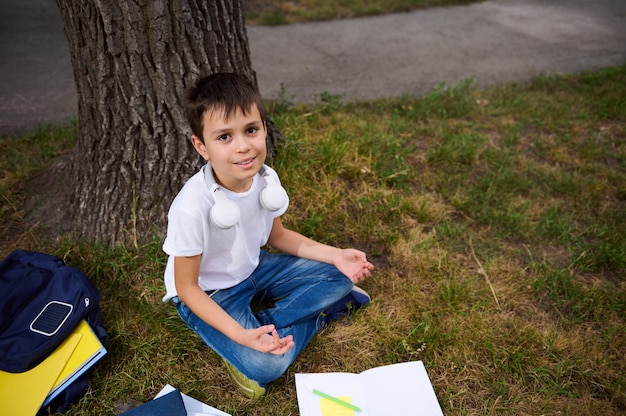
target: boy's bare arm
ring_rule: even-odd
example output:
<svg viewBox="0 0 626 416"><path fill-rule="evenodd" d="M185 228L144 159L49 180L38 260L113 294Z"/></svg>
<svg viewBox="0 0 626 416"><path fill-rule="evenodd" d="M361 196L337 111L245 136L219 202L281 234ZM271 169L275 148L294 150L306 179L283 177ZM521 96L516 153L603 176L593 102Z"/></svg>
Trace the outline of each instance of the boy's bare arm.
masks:
<svg viewBox="0 0 626 416"><path fill-rule="evenodd" d="M317 242L294 231L284 227L280 218L275 218L271 233L269 237L268 242L271 246L286 253L300 257L319 261L335 265L346 276L355 283L359 282L370 276L374 266L367 259L365 253L355 249L342 249Z"/></svg>
<svg viewBox="0 0 626 416"><path fill-rule="evenodd" d="M189 257L175 257L174 262L175 285L178 297L186 305L201 319L237 343L262 352L268 352L276 354L285 354L293 345L293 341L291 336L283 338L279 337L273 325L267 325L252 329L245 329L204 292L198 284L198 279L201 255Z"/></svg>

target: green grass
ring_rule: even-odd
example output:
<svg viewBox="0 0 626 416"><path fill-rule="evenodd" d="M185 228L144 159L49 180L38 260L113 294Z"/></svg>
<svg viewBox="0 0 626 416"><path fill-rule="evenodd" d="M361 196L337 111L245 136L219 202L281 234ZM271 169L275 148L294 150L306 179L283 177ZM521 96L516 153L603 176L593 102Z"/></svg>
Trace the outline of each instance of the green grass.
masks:
<svg viewBox="0 0 626 416"><path fill-rule="evenodd" d="M469 81L450 88L441 87L424 97L411 97L343 105L339 99L323 99L318 105L290 106L284 103L270 103L272 117L288 139L274 163L293 202L283 222L305 234L329 244L362 248L377 266L377 272L362 285L374 297L371 305L353 316L350 326L334 325L314 338L286 375L272 385L267 395L254 403L238 394L219 358L186 328L171 305L162 305L164 257L160 238L145 241L137 247L106 247L66 236L47 241L37 225L29 223L25 211L26 179L40 172L71 145L75 127L42 130L35 135L0 141L2 212L1 255L17 247L54 253L89 274L102 293L103 318L110 334L109 353L96 367L88 395L67 414L76 415L114 414L118 403L150 400L166 383L234 415L297 415L295 372L362 371L373 366L423 359L445 415L626 414L626 68L610 68L577 76L541 77L531 82L478 91Z"/></svg>
<svg viewBox="0 0 626 416"><path fill-rule="evenodd" d="M397 13L432 7L456 5L462 5L481 2L483 0L388 0L383 2L368 0L293 0L288 2L279 0L243 0L247 23L270 26L285 25L285 24L350 18L378 15L388 13Z"/></svg>

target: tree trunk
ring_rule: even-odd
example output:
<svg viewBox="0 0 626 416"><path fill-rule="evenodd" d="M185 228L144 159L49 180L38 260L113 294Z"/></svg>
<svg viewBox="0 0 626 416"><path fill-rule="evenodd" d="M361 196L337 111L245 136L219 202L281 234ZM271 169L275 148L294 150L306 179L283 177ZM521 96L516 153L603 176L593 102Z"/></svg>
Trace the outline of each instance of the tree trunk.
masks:
<svg viewBox="0 0 626 416"><path fill-rule="evenodd" d="M60 223L88 238L113 243L138 241L154 233L161 234L165 229L167 211L172 200L182 185L198 168L202 162L189 143L190 132L184 113L185 90L201 75L219 72L236 72L246 75L256 86L256 78L251 66L242 0L195 1L191 0L57 0L64 22L65 32L68 39L78 96L78 134L76 147L63 167L67 193ZM269 140L268 155L274 156L274 141L279 133L274 131Z"/></svg>

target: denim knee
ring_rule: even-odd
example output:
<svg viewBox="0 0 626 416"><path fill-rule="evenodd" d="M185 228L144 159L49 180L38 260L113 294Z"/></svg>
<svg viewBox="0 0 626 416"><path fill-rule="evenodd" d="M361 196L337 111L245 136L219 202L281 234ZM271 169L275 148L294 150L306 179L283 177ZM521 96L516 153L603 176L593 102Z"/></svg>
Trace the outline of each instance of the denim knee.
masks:
<svg viewBox="0 0 626 416"><path fill-rule="evenodd" d="M257 354L253 354L253 357L248 357L243 364L243 368L239 370L250 378L260 383L268 384L281 377L287 370L295 358L290 352L284 355L277 355L269 353L259 353Z"/></svg>

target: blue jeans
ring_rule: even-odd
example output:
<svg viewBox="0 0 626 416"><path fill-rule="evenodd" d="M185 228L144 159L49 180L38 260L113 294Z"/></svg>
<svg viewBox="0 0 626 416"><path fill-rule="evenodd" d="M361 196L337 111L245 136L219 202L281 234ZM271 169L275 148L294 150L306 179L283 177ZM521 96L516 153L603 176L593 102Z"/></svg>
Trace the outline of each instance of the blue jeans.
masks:
<svg viewBox="0 0 626 416"><path fill-rule="evenodd" d="M283 254L271 254L262 250L259 265L249 278L233 287L208 293L224 310L245 328L257 328L262 325L274 324L280 337L293 335L294 345L285 355L277 355L259 352L236 343L200 319L184 304L177 298L173 299L181 317L192 330L196 332L209 347L249 378L262 384L266 384L279 378L287 369L319 329L318 321L320 313L349 293L353 287L353 283L334 266L327 264ZM251 304L261 299L274 302L269 308L256 312L252 310Z"/></svg>

